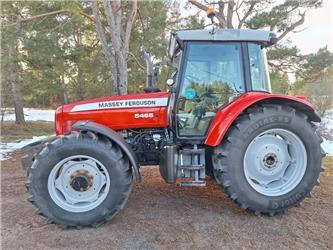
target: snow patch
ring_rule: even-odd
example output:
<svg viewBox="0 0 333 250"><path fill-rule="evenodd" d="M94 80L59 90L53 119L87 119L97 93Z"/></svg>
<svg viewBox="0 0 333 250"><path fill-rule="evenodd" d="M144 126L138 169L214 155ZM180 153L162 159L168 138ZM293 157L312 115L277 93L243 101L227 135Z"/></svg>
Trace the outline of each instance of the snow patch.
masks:
<svg viewBox="0 0 333 250"><path fill-rule="evenodd" d="M322 121L321 123L331 134L332 136L333 132L333 109L326 111L326 113L324 117L322 117ZM325 139L324 139L322 144L321 145L323 149L326 153L328 155L333 156L333 141Z"/></svg>
<svg viewBox="0 0 333 250"><path fill-rule="evenodd" d="M10 153L27 145L34 142L44 139L48 137L48 135L44 135L46 136L34 136L33 138L12 142L6 143L0 142L0 161L5 160L10 158ZM24 108L24 113L26 122L27 121L45 121L54 122L55 120L55 110L36 109L32 108ZM3 119L6 121L15 121L15 114L13 109L11 110L5 111Z"/></svg>
<svg viewBox="0 0 333 250"><path fill-rule="evenodd" d="M55 110L46 110L30 108L24 108L24 113L26 121L49 121L54 122L55 118ZM10 111L5 111L4 118L5 121L15 121L15 115L14 110Z"/></svg>
<svg viewBox="0 0 333 250"><path fill-rule="evenodd" d="M328 141L330 140L323 139L323 141L321 145L323 149L326 153L329 156L333 156L333 141Z"/></svg>
<svg viewBox="0 0 333 250"><path fill-rule="evenodd" d="M322 118L322 122L321 122L324 126L327 129L332 132L333 132L333 109L326 111L326 113L324 117Z"/></svg>
<svg viewBox="0 0 333 250"><path fill-rule="evenodd" d="M26 139L19 141L7 143L0 143L0 161L5 160L10 158L8 154L27 145L31 143L36 142L43 139L47 138L49 136L35 136L31 139Z"/></svg>

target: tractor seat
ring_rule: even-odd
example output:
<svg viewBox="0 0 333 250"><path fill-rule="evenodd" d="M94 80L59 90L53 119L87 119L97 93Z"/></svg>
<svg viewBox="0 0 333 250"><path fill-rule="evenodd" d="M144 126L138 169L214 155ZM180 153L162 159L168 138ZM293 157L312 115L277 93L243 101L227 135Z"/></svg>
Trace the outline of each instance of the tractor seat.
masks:
<svg viewBox="0 0 333 250"><path fill-rule="evenodd" d="M153 86L148 87L144 88L144 92L147 93L161 92L161 89L160 88Z"/></svg>

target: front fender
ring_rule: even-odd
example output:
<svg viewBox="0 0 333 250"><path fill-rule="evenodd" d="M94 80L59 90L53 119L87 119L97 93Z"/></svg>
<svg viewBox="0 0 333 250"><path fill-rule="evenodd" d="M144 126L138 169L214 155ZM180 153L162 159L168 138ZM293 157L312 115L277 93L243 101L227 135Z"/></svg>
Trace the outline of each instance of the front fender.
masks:
<svg viewBox="0 0 333 250"><path fill-rule="evenodd" d="M112 142L116 143L127 156L133 168L135 176L136 181L140 182L141 180L141 175L139 169L139 165L135 156L135 154L132 149L128 144L118 133L111 129L107 127L94 122L88 121L80 121L75 123L72 127L76 130L81 131L91 131L105 136L111 140Z"/></svg>
<svg viewBox="0 0 333 250"><path fill-rule="evenodd" d="M206 145L214 147L220 144L224 136L232 124L241 113L251 106L255 104L278 104L287 105L293 107L298 110L308 115L309 119L315 122L319 122L321 121L320 117L316 111L314 105L309 102L303 97L299 97L277 94L272 94L264 92L247 92L236 100L230 104L226 107L220 110L215 117L211 125L207 136L205 142Z"/></svg>

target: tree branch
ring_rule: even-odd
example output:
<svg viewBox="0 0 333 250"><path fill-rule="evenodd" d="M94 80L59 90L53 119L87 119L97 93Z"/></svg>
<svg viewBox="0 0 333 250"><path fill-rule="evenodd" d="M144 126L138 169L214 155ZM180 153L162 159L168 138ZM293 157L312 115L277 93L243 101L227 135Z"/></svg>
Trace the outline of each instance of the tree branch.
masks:
<svg viewBox="0 0 333 250"><path fill-rule="evenodd" d="M110 37L113 44L116 48L115 48L116 50L120 48L114 44L114 41L116 37L117 26L116 25L115 19L110 1L106 0L103 0L104 9L105 9L106 18L109 28Z"/></svg>
<svg viewBox="0 0 333 250"><path fill-rule="evenodd" d="M286 36L286 35L297 27L303 24L305 20L305 11L304 13L300 14L302 13L299 14L301 17L298 21L289 26L277 39L277 43L278 42Z"/></svg>
<svg viewBox="0 0 333 250"><path fill-rule="evenodd" d="M133 23L135 22L137 13L138 6L137 4L137 0L131 0L132 5L131 12L128 18L125 32L124 41L124 47L125 59L127 56L127 54L129 50L129 46L131 34L132 26L133 28Z"/></svg>
<svg viewBox="0 0 333 250"><path fill-rule="evenodd" d="M233 14L233 10L235 5L236 4L234 0L229 0L228 4L227 13L227 28L232 29L233 29L232 18Z"/></svg>
<svg viewBox="0 0 333 250"><path fill-rule="evenodd" d="M224 14L225 2L221 1L218 2L219 10L220 11L216 12L216 17L219 21L219 26L222 28L226 28L227 26L227 22Z"/></svg>
<svg viewBox="0 0 333 250"><path fill-rule="evenodd" d="M90 3L92 3L92 11L95 18L95 24L96 30L99 36L99 37L103 50L105 56L108 61L111 62L112 54L109 49L105 35L102 25L99 13L98 5L96 0L94 0Z"/></svg>
<svg viewBox="0 0 333 250"><path fill-rule="evenodd" d="M227 22L225 18L224 12L224 8L225 4L223 1L218 1L210 4L218 4L219 6L219 11L215 11L215 16L218 20L220 29L221 28L226 28L227 26ZM206 11L208 10L208 7L200 3L195 0L189 0L189 3L193 4L195 6L201 10Z"/></svg>
<svg viewBox="0 0 333 250"><path fill-rule="evenodd" d="M204 11L207 11L208 9L208 7L200 3L195 0L189 0L189 2L198 8Z"/></svg>
<svg viewBox="0 0 333 250"><path fill-rule="evenodd" d="M94 22L95 22L95 19L88 14L82 11L71 9L63 9L55 11L45 13L30 17L19 20L22 22L25 22L33 20L39 18L47 16L55 15L68 12L70 13L79 14L85 17Z"/></svg>
<svg viewBox="0 0 333 250"><path fill-rule="evenodd" d="M130 52L128 52L128 55L130 55L141 69L145 70L145 67L142 65L134 54Z"/></svg>
<svg viewBox="0 0 333 250"><path fill-rule="evenodd" d="M257 2L253 1L250 6L248 10L244 15L242 19L239 20L238 29L242 28L242 27L246 20L252 12L256 4L256 3Z"/></svg>

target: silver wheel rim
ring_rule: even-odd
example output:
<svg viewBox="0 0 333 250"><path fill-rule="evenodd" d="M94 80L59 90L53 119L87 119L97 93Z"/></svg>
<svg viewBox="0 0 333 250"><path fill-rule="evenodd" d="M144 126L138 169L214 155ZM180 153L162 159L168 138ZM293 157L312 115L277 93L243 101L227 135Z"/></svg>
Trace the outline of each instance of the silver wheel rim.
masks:
<svg viewBox="0 0 333 250"><path fill-rule="evenodd" d="M259 193L268 196L281 196L293 190L302 180L306 170L307 160L307 155L305 147L303 143L297 135L290 131L283 129L270 129L255 137L246 150L243 163L245 176L248 183Z"/></svg>
<svg viewBox="0 0 333 250"><path fill-rule="evenodd" d="M89 156L81 155L75 155L64 159L54 166L48 178L48 190L52 199L58 206L67 211L77 213L90 211L98 206L105 200L110 188L110 178L107 169L97 160Z"/></svg>

